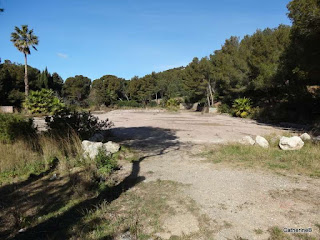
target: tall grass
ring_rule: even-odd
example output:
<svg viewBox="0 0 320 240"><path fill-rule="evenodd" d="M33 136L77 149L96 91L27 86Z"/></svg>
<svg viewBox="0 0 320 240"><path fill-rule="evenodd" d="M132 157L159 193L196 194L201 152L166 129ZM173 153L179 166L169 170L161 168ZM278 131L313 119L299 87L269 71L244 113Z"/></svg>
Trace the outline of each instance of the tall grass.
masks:
<svg viewBox="0 0 320 240"><path fill-rule="evenodd" d="M10 144L0 143L0 183L6 182L16 177L22 179L26 177L30 174L37 174L48 169L54 160L59 160L59 170L66 170L85 163L82 157L81 141L77 134L73 133L63 137L60 136L46 135L35 136L34 138L30 139L19 140Z"/></svg>

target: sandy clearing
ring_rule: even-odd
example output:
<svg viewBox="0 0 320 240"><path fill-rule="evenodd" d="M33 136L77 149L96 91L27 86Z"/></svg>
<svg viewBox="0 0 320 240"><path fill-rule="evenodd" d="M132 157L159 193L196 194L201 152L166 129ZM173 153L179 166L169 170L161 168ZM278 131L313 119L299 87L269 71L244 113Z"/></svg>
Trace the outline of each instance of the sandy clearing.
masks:
<svg viewBox="0 0 320 240"><path fill-rule="evenodd" d="M204 161L194 154L203 151L203 145L208 144L221 143L240 140L244 135L267 135L273 133L279 134L282 130L269 126L263 125L251 120L240 119L222 115L206 115L191 112L171 113L156 111L119 110L97 115L101 119L108 118L114 122L113 134L127 144L142 150L145 154L145 158L140 164L140 171L139 176L145 177L147 182L159 179L175 181L186 185L185 194L194 199L201 209L214 223L215 234L213 239L235 239L239 237L246 239L265 239L269 237L268 229L275 226L282 228L289 227L312 227L314 236L320 237L319 230L317 226L320 222L320 200L319 180L299 176L291 177L280 176L275 174L256 170L236 169L228 167L220 167ZM264 233L258 235L256 232L259 228Z"/></svg>
<svg viewBox="0 0 320 240"><path fill-rule="evenodd" d="M256 121L246 119L234 118L224 115L216 115L202 114L198 112L164 112L160 110L147 111L141 110L118 110L98 115L100 119L104 120L108 118L113 122L116 128L127 128L148 127L174 130L177 139L181 142L204 143L221 143L231 141L236 141L247 135L253 136L260 135L266 135L274 133L280 133L281 130L273 127L257 123Z"/></svg>

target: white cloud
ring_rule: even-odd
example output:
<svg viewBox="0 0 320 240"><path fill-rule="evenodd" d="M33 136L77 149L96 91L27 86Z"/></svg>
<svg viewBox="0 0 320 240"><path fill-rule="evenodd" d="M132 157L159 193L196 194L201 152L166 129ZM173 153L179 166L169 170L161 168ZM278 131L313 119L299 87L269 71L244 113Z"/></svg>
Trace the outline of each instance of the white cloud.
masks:
<svg viewBox="0 0 320 240"><path fill-rule="evenodd" d="M64 59L68 58L68 55L64 53L57 53L57 56L61 58L65 58Z"/></svg>

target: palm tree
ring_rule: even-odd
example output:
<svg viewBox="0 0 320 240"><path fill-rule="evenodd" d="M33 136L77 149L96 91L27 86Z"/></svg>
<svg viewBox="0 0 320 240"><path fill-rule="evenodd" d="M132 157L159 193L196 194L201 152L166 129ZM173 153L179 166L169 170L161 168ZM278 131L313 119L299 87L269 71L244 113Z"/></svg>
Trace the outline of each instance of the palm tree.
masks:
<svg viewBox="0 0 320 240"><path fill-rule="evenodd" d="M37 50L35 46L36 44L37 46L39 42L37 36L33 35L33 29L29 30L27 25L22 25L20 30L20 28L16 26L15 29L15 33L14 31L11 35L11 40L16 48L21 52L24 54L25 60L25 74L24 78L25 86L25 94L27 98L29 91L28 75L27 68L27 57L30 53L30 46L36 50Z"/></svg>

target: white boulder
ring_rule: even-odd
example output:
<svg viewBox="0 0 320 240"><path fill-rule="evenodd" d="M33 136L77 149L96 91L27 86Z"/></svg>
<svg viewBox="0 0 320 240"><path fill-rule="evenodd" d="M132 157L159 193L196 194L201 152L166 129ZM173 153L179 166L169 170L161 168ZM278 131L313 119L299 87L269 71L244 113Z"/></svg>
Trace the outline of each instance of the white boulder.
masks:
<svg viewBox="0 0 320 240"><path fill-rule="evenodd" d="M311 136L307 133L303 133L300 137L301 139L306 141L311 140Z"/></svg>
<svg viewBox="0 0 320 240"><path fill-rule="evenodd" d="M120 145L117 143L111 142L113 141L108 141L108 142L104 144L104 147L106 151L112 153L112 154L118 152L120 149Z"/></svg>
<svg viewBox="0 0 320 240"><path fill-rule="evenodd" d="M247 145L254 145L255 144L255 140L250 136L246 136L244 137L240 140L241 145L242 144Z"/></svg>
<svg viewBox="0 0 320 240"><path fill-rule="evenodd" d="M260 136L256 136L256 139L255 140L257 145L264 148L269 148L269 144L268 142L264 137Z"/></svg>
<svg viewBox="0 0 320 240"><path fill-rule="evenodd" d="M89 158L93 159L98 155L99 151L99 149L102 149L103 147L103 143L101 142L93 142L85 140L85 141L82 142L82 147L84 151L84 155L89 157Z"/></svg>
<svg viewBox="0 0 320 240"><path fill-rule="evenodd" d="M98 142L94 142L86 140L82 142L82 147L84 151L84 156L93 159L98 155L100 149L101 149L106 152L105 153L106 155L110 155L119 151L120 149L120 145L111 141L110 141L106 143Z"/></svg>
<svg viewBox="0 0 320 240"><path fill-rule="evenodd" d="M304 146L304 142L303 141L300 137L296 136L292 137L283 137L280 139L279 146L282 150L299 150Z"/></svg>

